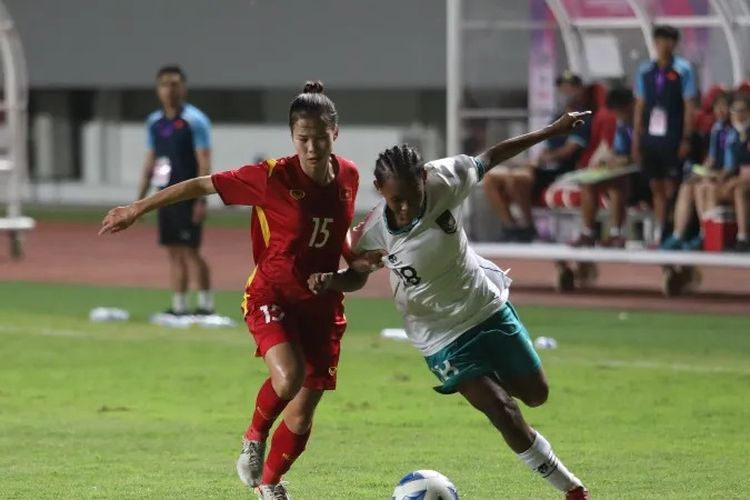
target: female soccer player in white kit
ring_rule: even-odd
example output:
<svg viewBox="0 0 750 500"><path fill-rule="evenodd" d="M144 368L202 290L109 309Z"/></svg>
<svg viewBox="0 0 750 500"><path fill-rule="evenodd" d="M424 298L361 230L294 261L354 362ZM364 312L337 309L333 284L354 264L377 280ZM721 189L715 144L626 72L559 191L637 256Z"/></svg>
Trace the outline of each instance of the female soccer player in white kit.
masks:
<svg viewBox="0 0 750 500"><path fill-rule="evenodd" d="M407 146L396 146L381 153L375 167L375 185L383 199L351 234L354 253L372 255L373 269L384 266L391 270L390 281L397 307L404 319L407 335L424 356L428 366L441 381L435 391L445 394L458 392L487 417L500 432L508 445L528 466L565 494L568 500L589 499L588 492L580 480L561 463L545 438L526 423L514 397L534 408L547 400L548 387L543 369L526 330L508 299L510 280L497 266L476 254L470 246L462 226L462 203L486 171L549 137L567 134L585 118L586 113L567 113L545 128L498 143L477 157L462 155L424 163L415 150ZM336 273L321 273L310 276L309 285L316 294L331 290L349 292L363 287L369 275L347 268Z"/></svg>

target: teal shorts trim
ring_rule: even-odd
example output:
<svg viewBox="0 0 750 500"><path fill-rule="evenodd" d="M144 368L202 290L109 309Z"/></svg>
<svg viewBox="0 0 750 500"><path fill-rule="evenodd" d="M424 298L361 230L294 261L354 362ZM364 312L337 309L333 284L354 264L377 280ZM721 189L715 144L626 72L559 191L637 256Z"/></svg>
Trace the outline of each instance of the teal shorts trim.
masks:
<svg viewBox="0 0 750 500"><path fill-rule="evenodd" d="M442 394L449 394L457 392L458 385L465 380L489 374L496 374L502 379L529 375L541 369L541 362L528 333L510 302L506 303L501 309L484 321L466 332L450 344L431 356L424 357L428 367L442 383L433 389Z"/></svg>

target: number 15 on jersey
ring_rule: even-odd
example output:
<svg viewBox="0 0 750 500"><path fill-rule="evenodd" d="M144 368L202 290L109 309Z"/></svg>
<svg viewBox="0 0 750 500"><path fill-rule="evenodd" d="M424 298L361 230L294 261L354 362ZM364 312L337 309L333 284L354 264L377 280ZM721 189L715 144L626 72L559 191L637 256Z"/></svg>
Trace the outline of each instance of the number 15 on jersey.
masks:
<svg viewBox="0 0 750 500"><path fill-rule="evenodd" d="M333 223L334 219L332 218L328 218L312 217L314 227L309 242L309 247L316 248L321 248L326 245L330 237L329 225Z"/></svg>

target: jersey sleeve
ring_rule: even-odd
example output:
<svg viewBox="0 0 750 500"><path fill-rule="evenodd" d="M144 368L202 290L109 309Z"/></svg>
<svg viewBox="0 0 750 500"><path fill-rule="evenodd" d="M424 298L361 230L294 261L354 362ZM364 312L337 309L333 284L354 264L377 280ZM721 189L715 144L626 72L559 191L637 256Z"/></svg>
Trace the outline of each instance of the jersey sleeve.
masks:
<svg viewBox="0 0 750 500"><path fill-rule="evenodd" d="M216 190L223 202L227 205L245 205L249 206L264 205L269 176L269 171L267 162L245 166L238 169L218 172L211 175L211 179Z"/></svg>
<svg viewBox="0 0 750 500"><path fill-rule="evenodd" d="M192 112L185 116L189 123L192 132L193 144L195 150L210 149L210 135L211 125L210 121L206 115L194 108L191 108Z"/></svg>
<svg viewBox="0 0 750 500"><path fill-rule="evenodd" d="M351 262L355 256L352 243L353 231L360 225L364 224L364 219L360 224L348 231L347 236L344 240L342 247L342 255L347 263L351 263ZM359 186L359 174L355 167L349 180L347 183L346 187L351 193L351 200L352 206L356 206L356 198Z"/></svg>
<svg viewBox="0 0 750 500"><path fill-rule="evenodd" d="M725 143L723 169L727 171L735 171L740 167L736 159L735 150L735 145L739 139L739 135L733 128L727 135Z"/></svg>
<svg viewBox="0 0 750 500"><path fill-rule="evenodd" d="M154 124L158 121L159 117L159 112L154 112L148 116L145 124L146 128L146 144L147 148L153 150L156 146L156 142Z"/></svg>
<svg viewBox="0 0 750 500"><path fill-rule="evenodd" d="M708 157L713 161L717 160L718 154L718 137L720 133L720 129L714 126L711 131L709 139ZM721 167L721 165L716 165L717 167Z"/></svg>
<svg viewBox="0 0 750 500"><path fill-rule="evenodd" d="M675 61L675 65L681 76L682 92L683 99L694 99L698 94L698 90L696 81L695 72L690 62L683 58L680 58Z"/></svg>
<svg viewBox="0 0 750 500"><path fill-rule="evenodd" d="M487 169L487 165L479 158L465 155L460 155L452 157L446 158L427 163L428 172L437 177L443 184L447 185L453 198L452 202L452 206L456 206L468 197L472 189L482 178Z"/></svg>
<svg viewBox="0 0 750 500"><path fill-rule="evenodd" d="M378 233L378 222L383 210L382 202L372 209L361 222L351 229L348 236L346 245L348 245L350 258L368 251L379 250L385 250L385 245Z"/></svg>
<svg viewBox="0 0 750 500"><path fill-rule="evenodd" d="M634 84L634 94L636 98L644 98L645 94L645 81L644 83L645 76L650 66L651 62L643 62L640 66L637 72Z"/></svg>
<svg viewBox="0 0 750 500"><path fill-rule="evenodd" d="M629 157L631 153L631 133L629 129L626 125L621 125L617 127L613 143L613 150L616 155Z"/></svg>

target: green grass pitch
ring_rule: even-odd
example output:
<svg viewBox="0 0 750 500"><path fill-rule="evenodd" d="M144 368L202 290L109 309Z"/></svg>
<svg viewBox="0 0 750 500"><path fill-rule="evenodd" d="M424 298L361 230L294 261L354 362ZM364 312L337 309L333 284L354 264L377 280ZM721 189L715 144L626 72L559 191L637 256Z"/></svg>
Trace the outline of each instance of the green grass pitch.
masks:
<svg viewBox="0 0 750 500"><path fill-rule="evenodd" d="M252 357L253 347L244 327L230 330L174 330L148 325L146 317L167 304L168 295L161 291L0 282L0 499L92 498L205 499L253 498L235 476L234 462L258 385L266 375L261 361ZM521 306L519 313L533 335L553 336L560 342L557 350L540 352L551 383L551 399L540 409L523 409L526 416L552 443L562 460L589 485L594 498L747 498L750 491L747 426L750 419L750 320L742 317L633 313L622 319L616 311L591 311ZM452 479L465 499L550 499L562 497L515 458L484 418L456 396L441 396L430 390L436 381L412 346L378 338L380 328L401 324L389 300L349 300L347 304L350 326L344 341L338 390L325 395L307 451L287 477L294 500L349 499L388 499L395 483L404 473L421 468L437 469ZM134 320L125 324L92 324L87 321L87 310L100 304L129 308ZM218 293L219 311L237 317L239 294Z"/></svg>

